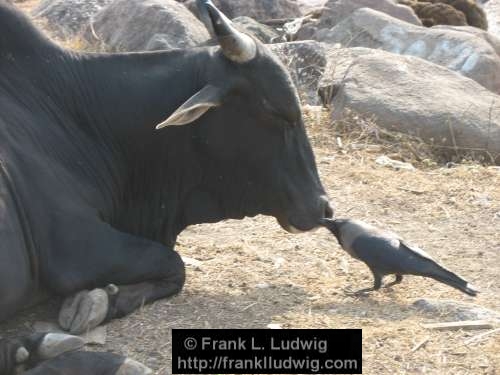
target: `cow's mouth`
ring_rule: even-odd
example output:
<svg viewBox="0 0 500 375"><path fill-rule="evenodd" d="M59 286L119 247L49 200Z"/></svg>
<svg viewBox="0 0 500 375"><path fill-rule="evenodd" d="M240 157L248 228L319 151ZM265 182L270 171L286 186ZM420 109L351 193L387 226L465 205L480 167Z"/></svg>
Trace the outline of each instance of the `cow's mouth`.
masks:
<svg viewBox="0 0 500 375"><path fill-rule="evenodd" d="M281 227L288 232L293 234L297 234L302 233L308 231L306 230L302 230L296 227L290 223L288 219L283 220L283 219L278 217L277 220ZM310 229L311 230L315 228Z"/></svg>
<svg viewBox="0 0 500 375"><path fill-rule="evenodd" d="M313 230L321 226L322 220L326 218L333 218L334 214L334 210L327 199L324 197L320 197L319 203L314 211L307 214L303 212L295 212L285 216L278 216L277 219L282 228L290 233L301 233Z"/></svg>

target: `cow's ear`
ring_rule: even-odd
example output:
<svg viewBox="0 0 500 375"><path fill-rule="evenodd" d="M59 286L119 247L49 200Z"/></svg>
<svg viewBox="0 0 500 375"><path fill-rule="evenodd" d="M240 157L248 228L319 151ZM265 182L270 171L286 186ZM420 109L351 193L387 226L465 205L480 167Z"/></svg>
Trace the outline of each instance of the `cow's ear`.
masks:
<svg viewBox="0 0 500 375"><path fill-rule="evenodd" d="M167 126L176 125L183 125L191 123L195 121L212 108L221 105L224 94L224 90L218 87L208 84L207 85L191 97L163 122L156 126L156 129L160 129Z"/></svg>

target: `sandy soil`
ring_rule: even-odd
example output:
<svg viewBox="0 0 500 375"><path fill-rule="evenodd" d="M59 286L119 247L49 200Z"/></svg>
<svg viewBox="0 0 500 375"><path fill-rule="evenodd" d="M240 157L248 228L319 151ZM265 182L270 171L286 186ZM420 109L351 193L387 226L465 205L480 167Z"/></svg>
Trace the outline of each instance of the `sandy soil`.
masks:
<svg viewBox="0 0 500 375"><path fill-rule="evenodd" d="M500 334L467 347L463 341L481 331L434 332L421 328L421 323L443 321L442 316L423 314L411 306L419 298L449 299L470 302L500 311L500 172L499 168L474 165L461 165L453 168L435 167L421 167L414 171L397 171L376 165L375 160L383 151L370 147L356 151L345 151L338 147L337 130L332 124L310 120L308 126L324 185L337 207L338 216L358 218L392 230L424 248L436 258L480 288L482 293L474 299L433 281L408 276L400 286L360 298L350 297L343 292L346 287L359 288L371 284L371 275L364 265L351 259L341 251L331 235L324 230L298 235L286 234L272 218L258 217L241 221L227 221L214 225L203 225L190 228L180 235L177 248L180 253L204 262L200 270L188 266L188 279L184 291L176 297L147 306L129 317L109 323L107 345L88 349L118 352L142 361L161 375L170 372L171 328L265 328L268 323L279 323L285 328L363 328L364 374L500 374ZM54 320L60 302L56 300L21 314L16 319L0 325L0 332L8 335L28 331L33 320ZM411 349L425 338L429 339L426 345L413 353Z"/></svg>

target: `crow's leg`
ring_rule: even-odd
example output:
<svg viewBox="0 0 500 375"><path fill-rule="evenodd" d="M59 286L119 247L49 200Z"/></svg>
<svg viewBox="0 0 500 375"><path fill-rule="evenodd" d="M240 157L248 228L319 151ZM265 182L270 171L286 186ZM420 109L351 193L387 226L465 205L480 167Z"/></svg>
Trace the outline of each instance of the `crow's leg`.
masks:
<svg viewBox="0 0 500 375"><path fill-rule="evenodd" d="M402 282L403 278L403 276L398 274L395 275L395 280L385 285L384 288L387 288L398 284Z"/></svg>
<svg viewBox="0 0 500 375"><path fill-rule="evenodd" d="M348 295L357 296L363 295L369 292L378 290L381 288L382 284L382 275L379 274L371 270L374 278L374 283L373 287L367 288L352 292L353 291L346 291L347 296Z"/></svg>
<svg viewBox="0 0 500 375"><path fill-rule="evenodd" d="M370 271L372 272L374 279L374 284L372 290L378 290L381 288L382 284L382 278L383 276L373 270Z"/></svg>

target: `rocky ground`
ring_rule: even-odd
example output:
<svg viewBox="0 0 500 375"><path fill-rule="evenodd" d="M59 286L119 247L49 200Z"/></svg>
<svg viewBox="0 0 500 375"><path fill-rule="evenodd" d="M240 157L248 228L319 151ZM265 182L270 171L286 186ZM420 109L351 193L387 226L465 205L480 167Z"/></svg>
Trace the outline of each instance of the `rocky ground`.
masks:
<svg viewBox="0 0 500 375"><path fill-rule="evenodd" d="M482 340L468 341L485 330L434 331L422 327L423 323L450 321L464 318L448 305L434 312L420 310L412 304L420 299L471 303L482 308L500 311L500 189L500 168L471 161L446 165L446 160L439 157L418 140L389 134L359 116L332 122L329 114L305 105L307 125L324 185L337 207L337 216L361 219L394 231L425 249L436 258L477 286L482 292L474 299L433 281L408 276L400 286L364 297L350 297L343 291L347 288L355 289L371 284L371 275L365 266L349 258L325 230L298 235L286 234L273 219L262 217L193 227L183 232L178 241L178 249L181 254L201 261L201 267L188 267L188 279L185 290L177 297L145 307L129 317L112 322L107 327L108 338L105 345L88 349L118 352L141 361L162 375L170 372L171 328L264 328L272 322L286 328L363 328L363 368L365 374L496 374L500 372L500 334L492 335ZM11 335L30 330L35 320L54 320L60 301L55 300L21 314L14 320L0 325L0 332ZM413 164L416 170L399 170L380 165L375 161L382 155ZM37 5L36 0L19 3L27 12ZM66 45L80 46L79 42L65 40ZM463 160L458 151L454 161Z"/></svg>
<svg viewBox="0 0 500 375"><path fill-rule="evenodd" d="M468 164L452 167L418 164L415 171L396 170L378 165L375 160L389 149L348 135L341 128L311 116L308 125L323 182L337 208L338 216L358 218L395 231L410 241L421 246L451 269L464 276L482 291L478 298L471 298L436 282L408 276L400 286L357 299L346 295L344 290L364 287L371 283L371 275L365 266L349 258L325 230L298 235L286 234L273 219L263 217L188 228L178 239L178 249L181 254L202 261L201 268L188 267L188 279L185 290L177 297L145 307L129 317L112 322L107 327L107 345L87 347L91 349L117 352L139 360L153 368L158 375L166 375L170 370L171 328L264 328L272 322L286 328L363 328L363 366L365 374L496 374L500 369L500 336L496 335L467 345L465 341L486 330L436 332L423 328L420 324L462 319L446 306L438 312L422 312L412 304L419 299L451 300L500 311L500 284L497 277L500 272L500 172L498 168ZM54 320L60 301L55 301L20 315L16 319L0 326L0 331L13 334L28 330L35 320ZM412 350L424 340L426 344L417 350Z"/></svg>

